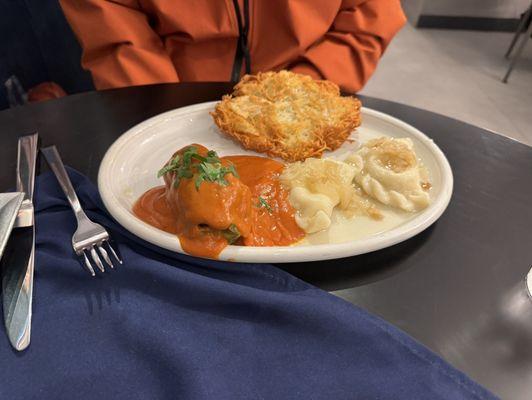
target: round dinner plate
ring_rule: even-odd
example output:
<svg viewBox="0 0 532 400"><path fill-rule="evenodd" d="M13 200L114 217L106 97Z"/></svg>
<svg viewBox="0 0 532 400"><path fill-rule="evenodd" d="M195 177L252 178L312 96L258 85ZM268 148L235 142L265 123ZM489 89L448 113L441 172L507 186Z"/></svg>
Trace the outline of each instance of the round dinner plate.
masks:
<svg viewBox="0 0 532 400"><path fill-rule="evenodd" d="M157 180L156 173L177 149L192 143L202 144L217 151L220 156L236 154L258 154L244 149L236 142L220 134L209 113L217 102L208 102L177 109L155 116L135 126L118 138L105 154L99 170L98 185L102 199L109 213L125 228L139 237L153 244L172 251L184 253L176 236L162 231L147 224L135 217L131 210L135 201L149 188L162 184L162 178ZM410 125L386 114L367 108L362 108L362 124L352 136L360 143L377 136L408 137L412 139L417 154L429 172L431 184L431 204L421 212L410 216L391 228L374 231L366 235L349 235L340 243L313 244L308 242L292 246L261 247L227 246L217 259L237 262L278 263L312 261L341 258L366 253L391 246L412 237L427 228L439 218L446 208L451 198L453 183L452 171L444 154L432 140ZM333 152L324 153L324 157L342 158L356 147L355 143L346 142L341 148Z"/></svg>

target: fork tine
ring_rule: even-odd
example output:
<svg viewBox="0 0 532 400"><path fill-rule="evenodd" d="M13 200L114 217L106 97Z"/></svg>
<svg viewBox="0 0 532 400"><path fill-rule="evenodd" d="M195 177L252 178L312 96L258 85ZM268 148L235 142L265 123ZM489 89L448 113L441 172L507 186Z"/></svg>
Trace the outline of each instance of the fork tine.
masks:
<svg viewBox="0 0 532 400"><path fill-rule="evenodd" d="M105 261L109 266L109 267L113 269L114 267L111 260L108 255L107 251L105 250L101 244L100 243L97 247L100 253L104 259Z"/></svg>
<svg viewBox="0 0 532 400"><path fill-rule="evenodd" d="M123 264L123 261L119 258L117 254L111 245L112 244L108 241L104 242L106 243L111 253L117 261L121 264Z"/></svg>
<svg viewBox="0 0 532 400"><path fill-rule="evenodd" d="M105 272L104 266L103 265L95 249L95 246L93 245L90 250L90 252L92 259L97 266L100 270L101 272Z"/></svg>
<svg viewBox="0 0 532 400"><path fill-rule="evenodd" d="M82 251L81 254L83 255L84 263L83 263L85 267L91 275L92 276L94 277L95 276L95 272L88 259L84 251Z"/></svg>

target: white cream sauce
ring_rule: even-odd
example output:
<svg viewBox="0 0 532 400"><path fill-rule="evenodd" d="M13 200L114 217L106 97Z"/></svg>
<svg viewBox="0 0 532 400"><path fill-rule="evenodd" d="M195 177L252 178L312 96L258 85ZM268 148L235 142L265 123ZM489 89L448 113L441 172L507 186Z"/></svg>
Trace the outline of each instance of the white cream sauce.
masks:
<svg viewBox="0 0 532 400"><path fill-rule="evenodd" d="M375 220L367 216L355 216L351 218L346 218L341 211L334 210L332 216L332 222L329 228L325 230L307 235L298 245L303 245L330 244L347 242L364 238L384 232L394 228L404 223L418 214L416 213L410 213L383 206L377 206L382 213L384 218L380 220Z"/></svg>

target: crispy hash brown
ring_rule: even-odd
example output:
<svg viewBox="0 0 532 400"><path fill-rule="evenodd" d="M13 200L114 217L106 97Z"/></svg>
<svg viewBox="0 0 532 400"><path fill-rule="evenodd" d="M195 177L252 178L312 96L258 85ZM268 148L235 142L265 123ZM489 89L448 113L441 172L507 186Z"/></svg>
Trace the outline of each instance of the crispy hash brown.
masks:
<svg viewBox="0 0 532 400"><path fill-rule="evenodd" d="M240 142L244 148L264 153L274 157L280 157L288 161L304 160L309 157L320 157L325 150L334 150L343 144L354 129L360 125L360 101L353 97L341 97L337 84L324 80L315 80L308 76L285 71L260 73L244 76L234 88L232 95L226 95L211 114L220 130Z"/></svg>

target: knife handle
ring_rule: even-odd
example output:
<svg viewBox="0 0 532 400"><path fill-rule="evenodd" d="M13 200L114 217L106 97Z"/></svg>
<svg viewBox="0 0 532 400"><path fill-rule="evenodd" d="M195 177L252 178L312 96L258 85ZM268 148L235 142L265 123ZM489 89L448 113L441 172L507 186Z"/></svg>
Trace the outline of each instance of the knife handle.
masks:
<svg viewBox="0 0 532 400"><path fill-rule="evenodd" d="M18 143L17 166L17 178L16 187L18 192L25 192L24 199L32 203L33 197L36 165L37 161L38 143L38 133L25 136L19 138Z"/></svg>
<svg viewBox="0 0 532 400"><path fill-rule="evenodd" d="M57 149L56 146L50 146L41 150L44 155L46 160L57 179L61 187L69 202L77 217L84 213L81 207L79 200L73 187L64 165Z"/></svg>

